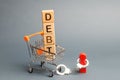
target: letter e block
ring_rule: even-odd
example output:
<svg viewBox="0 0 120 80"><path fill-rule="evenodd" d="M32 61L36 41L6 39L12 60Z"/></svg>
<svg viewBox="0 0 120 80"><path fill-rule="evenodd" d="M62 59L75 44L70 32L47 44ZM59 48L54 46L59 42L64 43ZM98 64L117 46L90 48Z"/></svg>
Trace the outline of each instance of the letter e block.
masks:
<svg viewBox="0 0 120 80"><path fill-rule="evenodd" d="M43 30L45 35L48 34L55 34L54 27L54 23L43 23Z"/></svg>

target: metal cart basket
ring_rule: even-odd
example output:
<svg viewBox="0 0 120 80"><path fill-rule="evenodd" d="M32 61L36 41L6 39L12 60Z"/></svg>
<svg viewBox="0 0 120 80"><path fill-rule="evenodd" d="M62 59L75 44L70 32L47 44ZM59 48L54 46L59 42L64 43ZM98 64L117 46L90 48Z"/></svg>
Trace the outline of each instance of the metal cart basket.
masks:
<svg viewBox="0 0 120 80"><path fill-rule="evenodd" d="M54 54L48 51L45 51L43 48L43 39L38 39L40 40L37 40L33 42L28 41L26 42L27 44L29 56L30 57L30 61L28 67L28 72L31 73L33 72L33 69L41 70L45 70L49 72L50 72L49 77L52 77L54 75L55 71L55 69L49 69L51 68L47 67L47 64L53 65L53 66L57 67L56 60L60 58L61 58L61 56L65 49L61 47L58 45L56 45L56 48L55 59L51 60L46 60L45 52L46 54L46 52L50 54ZM58 69L61 70L61 69L62 68Z"/></svg>

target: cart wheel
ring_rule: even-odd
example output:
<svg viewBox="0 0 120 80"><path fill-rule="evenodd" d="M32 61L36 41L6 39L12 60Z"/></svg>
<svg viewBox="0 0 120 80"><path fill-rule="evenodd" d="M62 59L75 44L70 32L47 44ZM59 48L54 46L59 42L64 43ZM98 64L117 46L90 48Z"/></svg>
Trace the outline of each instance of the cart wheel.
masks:
<svg viewBox="0 0 120 80"><path fill-rule="evenodd" d="M33 68L29 67L28 72L31 73L33 72Z"/></svg>
<svg viewBox="0 0 120 80"><path fill-rule="evenodd" d="M54 75L52 71L50 75L49 73L49 77L53 77Z"/></svg>

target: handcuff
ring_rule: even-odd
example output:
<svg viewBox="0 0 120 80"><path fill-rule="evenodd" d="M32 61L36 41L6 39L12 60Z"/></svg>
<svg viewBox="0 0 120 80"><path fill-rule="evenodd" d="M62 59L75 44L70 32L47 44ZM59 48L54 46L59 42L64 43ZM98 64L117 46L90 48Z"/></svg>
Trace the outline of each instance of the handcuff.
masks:
<svg viewBox="0 0 120 80"><path fill-rule="evenodd" d="M56 73L59 75L64 75L72 73L70 72L72 71L63 64L59 64L56 68ZM64 72L60 72L59 70L62 66L63 67L65 68Z"/></svg>
<svg viewBox="0 0 120 80"><path fill-rule="evenodd" d="M67 66L63 64L59 64L56 68L56 73L59 75L64 75L72 73L71 72L71 70L67 67L65 67ZM85 58L86 62L86 65L83 65L79 63L79 57L77 60L77 66L80 70L80 68L85 68L89 65L89 61L86 59ZM66 69L62 72L61 72L58 70L62 67L63 67Z"/></svg>
<svg viewBox="0 0 120 80"><path fill-rule="evenodd" d="M85 58L86 62L86 65L83 65L79 63L79 57L77 60L77 68L82 69L80 68L85 68L89 65L89 61L86 59Z"/></svg>

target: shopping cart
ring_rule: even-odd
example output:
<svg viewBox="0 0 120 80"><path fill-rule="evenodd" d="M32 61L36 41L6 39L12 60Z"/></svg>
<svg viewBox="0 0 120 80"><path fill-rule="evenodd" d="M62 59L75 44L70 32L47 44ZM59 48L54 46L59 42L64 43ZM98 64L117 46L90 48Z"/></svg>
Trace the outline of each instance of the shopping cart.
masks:
<svg viewBox="0 0 120 80"><path fill-rule="evenodd" d="M39 35L39 34L42 35L42 32L38 32L31 35L25 36L24 37L24 41L25 39L28 48L29 58L30 56L30 61L28 65L28 72L31 73L33 72L33 69L41 70L45 70L51 73L47 76L52 77L56 71L55 69L50 69L52 68L47 67L47 63L48 64L55 66L56 69L57 65L56 62L59 58L60 60L63 55L63 51L64 53L65 49L58 45L56 45L56 53L54 53L44 50L43 46L44 48L43 41L43 37L42 37L38 40L33 41L31 42L30 38L34 36ZM56 57L51 60L47 60L45 54L45 53L54 54L55 56ZM59 68L59 71L61 71L61 68Z"/></svg>

